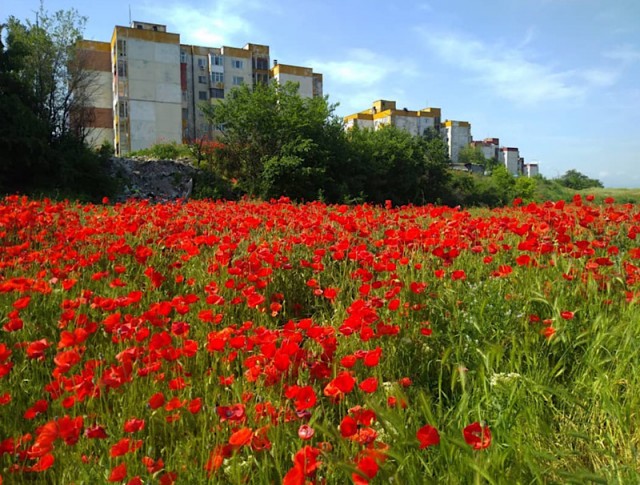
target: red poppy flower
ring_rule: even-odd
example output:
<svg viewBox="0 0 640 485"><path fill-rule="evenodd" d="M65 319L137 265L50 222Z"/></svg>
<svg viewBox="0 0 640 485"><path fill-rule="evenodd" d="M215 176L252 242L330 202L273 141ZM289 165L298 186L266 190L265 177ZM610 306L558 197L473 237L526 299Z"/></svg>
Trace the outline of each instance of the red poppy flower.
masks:
<svg viewBox="0 0 640 485"><path fill-rule="evenodd" d="M191 414L196 414L201 410L202 406L202 398L196 398L191 401L190 401L188 405L188 409Z"/></svg>
<svg viewBox="0 0 640 485"><path fill-rule="evenodd" d="M349 437L354 435L357 431L358 425L356 420L350 416L345 416L340 424L340 432L343 437Z"/></svg>
<svg viewBox="0 0 640 485"><path fill-rule="evenodd" d="M94 425L86 428L84 433L87 438L94 439L104 439L108 437L106 432L104 428L99 425Z"/></svg>
<svg viewBox="0 0 640 485"><path fill-rule="evenodd" d="M46 470L50 468L54 464L55 460L53 455L49 453L44 455L40 457L36 463L32 466L27 469L30 471L37 472L41 472Z"/></svg>
<svg viewBox="0 0 640 485"><path fill-rule="evenodd" d="M300 411L311 408L316 404L317 398L315 392L311 386L304 386L299 389L296 395L294 404L297 411Z"/></svg>
<svg viewBox="0 0 640 485"><path fill-rule="evenodd" d="M253 433L252 429L247 427L243 427L233 433L230 437L228 443L235 447L240 447L249 444L251 440Z"/></svg>
<svg viewBox="0 0 640 485"><path fill-rule="evenodd" d="M440 442L440 437L438 432L436 428L432 426L427 424L419 429L416 434L416 436L420 443L420 449L422 449L439 444Z"/></svg>
<svg viewBox="0 0 640 485"><path fill-rule="evenodd" d="M315 430L311 427L308 425L304 424L299 427L298 432L298 436L303 440L307 440L311 439L314 435L315 434Z"/></svg>
<svg viewBox="0 0 640 485"><path fill-rule="evenodd" d="M165 401L165 399L164 395L160 392L158 392L150 397L148 401L148 404L150 408L154 410L159 408L164 405Z"/></svg>
<svg viewBox="0 0 640 485"><path fill-rule="evenodd" d="M356 364L357 360L356 356L352 355L348 355L346 356L345 356L341 359L340 364L344 367L349 369L353 367Z"/></svg>
<svg viewBox="0 0 640 485"><path fill-rule="evenodd" d="M127 470L126 463L123 463L113 468L108 479L108 482L121 482L126 478L127 474Z"/></svg>
<svg viewBox="0 0 640 485"><path fill-rule="evenodd" d="M359 383L359 387L363 392L368 393L372 393L376 391L378 387L378 382L377 378L373 377L369 377Z"/></svg>
<svg viewBox="0 0 640 485"><path fill-rule="evenodd" d="M383 350L379 347L375 349L367 352L363 360L365 366L370 367L374 367L378 365Z"/></svg>
<svg viewBox="0 0 640 485"><path fill-rule="evenodd" d="M490 446L491 442L491 433L489 427L482 425L478 422L474 422L463 429L463 435L466 442L468 444L477 450L484 449Z"/></svg>
<svg viewBox="0 0 640 485"><path fill-rule="evenodd" d="M333 379L332 383L342 392L346 394L351 392L355 384L355 379L347 372L345 371L340 373Z"/></svg>
<svg viewBox="0 0 640 485"><path fill-rule="evenodd" d="M377 474L379 470L379 466L375 459L369 456L365 456L358 461L357 465L357 469L360 473L356 472L352 473L352 478L355 485L365 485L369 484L369 481L374 478Z"/></svg>
<svg viewBox="0 0 640 485"><path fill-rule="evenodd" d="M549 340L555 335L556 331L552 326L547 326L542 329L540 333L548 340Z"/></svg>
<svg viewBox="0 0 640 485"><path fill-rule="evenodd" d="M125 422L124 427L124 431L128 433L134 433L143 430L145 426L145 422L143 419L131 418Z"/></svg>

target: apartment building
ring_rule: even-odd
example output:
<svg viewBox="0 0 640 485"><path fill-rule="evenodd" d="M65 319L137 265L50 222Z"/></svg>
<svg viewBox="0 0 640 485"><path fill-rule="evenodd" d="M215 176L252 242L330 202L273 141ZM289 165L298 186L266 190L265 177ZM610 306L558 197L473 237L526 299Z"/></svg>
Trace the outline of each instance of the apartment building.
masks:
<svg viewBox="0 0 640 485"><path fill-rule="evenodd" d="M242 48L224 46L216 48L188 45L180 45L180 66L182 101L182 139L186 141L204 137L215 138L217 130L206 121L203 113L199 108L202 102L215 102L226 97L233 88L245 84L268 83L270 79L269 70L270 59L269 46L256 44L247 44Z"/></svg>
<svg viewBox="0 0 640 485"><path fill-rule="evenodd" d="M486 159L492 159L499 160L500 155L500 151L499 138L485 138L484 140L472 141L470 145L475 148L479 150Z"/></svg>
<svg viewBox="0 0 640 485"><path fill-rule="evenodd" d="M498 160L502 165L503 163L506 168L511 174L516 176L522 174L523 172L524 159L520 157L519 149L514 147L501 147Z"/></svg>
<svg viewBox="0 0 640 485"><path fill-rule="evenodd" d="M448 153L452 162L457 163L460 150L470 144L472 140L470 123L465 121L453 121L449 120L441 121L441 109L430 107L415 111L406 108L398 109L395 101L385 100L376 100L371 108L344 117L345 129L350 129L356 126L375 130L386 125L390 125L406 131L415 136L423 136L428 129L434 130L442 135L448 146Z"/></svg>
<svg viewBox="0 0 640 485"><path fill-rule="evenodd" d="M501 147L499 138L490 138L474 141L471 134L471 124L466 121L445 120L441 122L441 108L427 108L417 111L411 111L406 108L398 109L395 101L387 100L378 100L373 102L372 107L344 117L344 125L347 130L356 127L376 130L383 126L390 125L406 131L415 136L422 136L429 129L437 130L448 145L448 154L452 164L458 164L461 150L469 146L478 148L487 159L495 159L506 167L509 172L515 176L523 175L532 176L539 174L538 162L526 164L520 155L518 148L510 147ZM467 166L456 167L461 170L472 171L476 170Z"/></svg>
<svg viewBox="0 0 640 485"><path fill-rule="evenodd" d="M530 162L528 163L523 163L523 172L522 174L528 177L533 177L539 174L539 167L538 162Z"/></svg>
<svg viewBox="0 0 640 485"><path fill-rule="evenodd" d="M113 100L111 86L113 77L111 65L111 47L109 42L89 41L82 41L78 46L78 55L86 71L90 85L89 90L86 94L88 107L85 111L83 120L72 119L72 122L87 123L92 127L88 130L86 141L93 146L99 146L106 141L113 143L114 138L113 115Z"/></svg>
<svg viewBox="0 0 640 485"><path fill-rule="evenodd" d="M362 128L378 129L382 126L391 125L407 131L413 135L423 135L429 128L439 131L441 126L441 112L440 108L427 108L417 111L408 110L408 108L398 109L395 101L385 100L378 100L373 102L372 107L363 111L344 117L345 124L345 128L349 129L355 126Z"/></svg>
<svg viewBox="0 0 640 485"><path fill-rule="evenodd" d="M460 151L464 148L469 146L472 141L471 130L471 124L466 121L445 120L441 130L448 147L448 153L452 163L458 163Z"/></svg>
<svg viewBox="0 0 640 485"><path fill-rule="evenodd" d="M276 65L270 70L270 46L248 43L242 48L226 46L209 47L180 44L180 34L167 32L166 25L134 21L130 27L116 26L110 42L80 41L78 45L87 69L95 79L89 103L89 118L87 138L94 147L106 141L113 143L117 155L122 155L151 146L160 142L186 142L203 137L216 137L216 128L208 123L200 109L202 103L213 103L226 97L232 88L245 84L252 86L274 79L279 82L293 81L299 82L301 96L322 96L322 75L309 68L289 65Z"/></svg>
<svg viewBox="0 0 640 485"><path fill-rule="evenodd" d="M299 84L299 92L302 97L314 97L323 95L323 78L321 73L314 73L312 68L280 64L274 60L274 65L270 72L270 77L281 84L291 81Z"/></svg>

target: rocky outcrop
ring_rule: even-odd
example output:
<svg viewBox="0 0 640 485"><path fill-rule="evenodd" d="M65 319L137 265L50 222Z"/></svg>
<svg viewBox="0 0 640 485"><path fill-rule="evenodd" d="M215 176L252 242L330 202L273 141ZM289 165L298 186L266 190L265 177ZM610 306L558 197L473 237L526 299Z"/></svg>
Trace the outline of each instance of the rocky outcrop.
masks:
<svg viewBox="0 0 640 485"><path fill-rule="evenodd" d="M108 164L108 173L120 182L119 194L114 197L115 201L124 201L131 198L146 199L159 202L176 200L181 199L185 200L189 198L193 189L194 177L199 170L185 160L159 160L142 157L123 158L111 157Z"/></svg>

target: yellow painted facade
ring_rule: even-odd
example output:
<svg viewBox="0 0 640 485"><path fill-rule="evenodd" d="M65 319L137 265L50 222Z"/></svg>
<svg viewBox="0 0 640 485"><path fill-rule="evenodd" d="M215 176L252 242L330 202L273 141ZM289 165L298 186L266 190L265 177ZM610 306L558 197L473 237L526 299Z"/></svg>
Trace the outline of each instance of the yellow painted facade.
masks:
<svg viewBox="0 0 640 485"><path fill-rule="evenodd" d="M79 49L83 49L104 52L110 52L111 46L109 42L96 41L84 40L80 40L77 45Z"/></svg>
<svg viewBox="0 0 640 485"><path fill-rule="evenodd" d="M275 78L282 74L286 74L305 77L313 77L313 71L311 68L296 66L281 64L277 64L270 70L272 78Z"/></svg>
<svg viewBox="0 0 640 485"><path fill-rule="evenodd" d="M116 39L119 35L120 37L143 40L158 43L172 43L179 44L180 35L178 34L171 33L149 30L139 29L135 29L128 27L116 26L113 33L111 43L112 49Z"/></svg>
<svg viewBox="0 0 640 485"><path fill-rule="evenodd" d="M231 47L227 46L223 46L222 51L223 55L227 56L243 58L251 58L251 51L240 48Z"/></svg>
<svg viewBox="0 0 640 485"><path fill-rule="evenodd" d="M458 126L459 127L470 127L470 123L466 121L457 121L445 120L442 124L446 127Z"/></svg>

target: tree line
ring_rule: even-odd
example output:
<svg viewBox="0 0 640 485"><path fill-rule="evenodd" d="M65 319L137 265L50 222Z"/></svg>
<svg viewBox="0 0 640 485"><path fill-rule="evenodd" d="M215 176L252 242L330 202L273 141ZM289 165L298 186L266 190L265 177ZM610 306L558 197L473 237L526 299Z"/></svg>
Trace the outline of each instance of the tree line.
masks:
<svg viewBox="0 0 640 485"><path fill-rule="evenodd" d="M326 202L416 204L430 203L497 206L507 204L514 198L534 199L537 185L545 178L514 177L494 160L488 160L471 147L461 151L464 161L482 165L489 176L480 177L452 170L446 143L434 129L418 137L389 125L377 130L355 128L345 132L342 119L335 114L336 105L330 104L327 97L302 98L293 82L282 85L275 83L236 87L225 99L215 103L202 103L201 108L211 125L222 128L217 140L197 140L188 145L203 170L196 183L196 194L230 198L246 195L263 198L288 197L297 201L322 200ZM106 158L114 154L109 146L97 151L87 146L85 137L90 119L89 102L96 83L89 70L85 70L77 46L87 20L74 9L48 14L41 5L34 22L9 17L0 27L0 154L0 192L65 197L95 200L116 190L116 184L105 173ZM602 186L600 182L572 170L557 180L558 184L575 189Z"/></svg>
<svg viewBox="0 0 640 485"><path fill-rule="evenodd" d="M82 68L82 63L75 48L86 23L86 18L79 16L76 10L60 10L53 14L47 13L41 5L34 22L20 20L12 16L0 25L0 155L0 192L69 197L94 200L113 190L113 184L105 174L102 157L86 145L84 127L88 120L82 119L89 111L85 108L91 93L93 80L89 72Z"/></svg>

